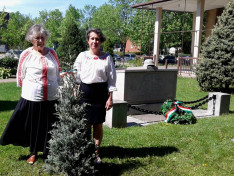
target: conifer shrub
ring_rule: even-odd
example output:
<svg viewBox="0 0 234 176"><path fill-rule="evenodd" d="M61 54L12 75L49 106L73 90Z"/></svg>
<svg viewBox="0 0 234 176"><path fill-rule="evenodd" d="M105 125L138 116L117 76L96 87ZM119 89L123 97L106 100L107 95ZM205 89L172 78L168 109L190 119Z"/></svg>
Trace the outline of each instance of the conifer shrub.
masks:
<svg viewBox="0 0 234 176"><path fill-rule="evenodd" d="M234 15L233 11L234 7L234 1L231 0L224 10L222 14L218 19L218 21L212 32L211 36L206 40L202 47L201 51L201 55L199 63L196 69L196 74L199 85L203 91L221 91L228 92L234 85Z"/></svg>
<svg viewBox="0 0 234 176"><path fill-rule="evenodd" d="M90 133L88 129L88 122L86 116L85 110L86 104L79 104L79 100L82 95L77 89L73 78L69 73L64 78L64 86L59 89L59 102L56 108L59 121L54 124L54 128L51 132L51 139L49 142L49 153L47 161L46 159L45 169L47 172L59 174L63 174L71 176L86 175L92 175L95 173L94 164L96 158L95 155L95 147L94 143L90 138Z"/></svg>
<svg viewBox="0 0 234 176"><path fill-rule="evenodd" d="M87 46L85 39L85 35L83 31L81 31L79 27L74 21L70 21L66 27L64 32L61 37L61 42L60 40L59 46L57 50L58 55L61 63L62 68L66 70L71 67L74 63L79 53L86 50Z"/></svg>

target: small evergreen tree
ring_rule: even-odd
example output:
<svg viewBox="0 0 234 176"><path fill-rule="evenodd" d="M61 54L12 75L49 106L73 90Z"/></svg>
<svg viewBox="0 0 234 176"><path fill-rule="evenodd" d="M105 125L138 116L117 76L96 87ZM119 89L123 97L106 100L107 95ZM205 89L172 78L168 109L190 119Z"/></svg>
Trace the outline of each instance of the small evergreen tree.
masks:
<svg viewBox="0 0 234 176"><path fill-rule="evenodd" d="M60 173L71 176L88 175L92 175L95 173L94 164L96 158L95 155L95 147L94 143L90 138L90 133L88 129L88 124L85 112L84 112L86 104L79 105L79 100L82 94L78 91L79 90L75 91L76 96L74 96L75 84L71 75L64 77L65 81L64 87L60 89L59 94L59 104L57 105L57 109L59 121L54 124L54 128L51 132L51 139L49 142L49 153L48 158L45 165L45 170L51 173Z"/></svg>
<svg viewBox="0 0 234 176"><path fill-rule="evenodd" d="M71 20L67 26L64 33L62 33L62 37L58 47L57 51L61 64L61 66L67 70L66 68L70 67L74 64L75 60L79 53L85 50L87 46L85 40L85 34L79 29L78 25Z"/></svg>
<svg viewBox="0 0 234 176"><path fill-rule="evenodd" d="M206 41L203 46L201 52L201 59L196 70L197 79L202 90L209 91L228 91L234 84L234 15L233 11L234 7L234 1L231 0L224 10L222 14L218 19L217 25L214 28L210 37Z"/></svg>

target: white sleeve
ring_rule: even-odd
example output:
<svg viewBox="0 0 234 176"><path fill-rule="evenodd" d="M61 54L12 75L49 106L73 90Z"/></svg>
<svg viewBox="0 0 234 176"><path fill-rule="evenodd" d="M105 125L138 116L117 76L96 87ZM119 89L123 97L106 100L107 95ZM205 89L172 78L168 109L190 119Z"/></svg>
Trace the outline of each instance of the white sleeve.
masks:
<svg viewBox="0 0 234 176"><path fill-rule="evenodd" d="M25 60L27 57L29 53L28 49L25 50L21 53L17 69L16 79L17 81L17 87L22 87L22 83L24 78L25 78L26 71L25 64Z"/></svg>
<svg viewBox="0 0 234 176"><path fill-rule="evenodd" d="M81 82L80 76L81 68L82 58L86 57L85 56L85 53L83 52L81 52L76 59L74 63L73 68L75 69L74 74L75 78L77 83L80 84Z"/></svg>
<svg viewBox="0 0 234 176"><path fill-rule="evenodd" d="M108 82L108 88L109 92L112 92L117 90L116 85L116 72L113 60L111 56L109 56L108 61L108 68L107 72Z"/></svg>

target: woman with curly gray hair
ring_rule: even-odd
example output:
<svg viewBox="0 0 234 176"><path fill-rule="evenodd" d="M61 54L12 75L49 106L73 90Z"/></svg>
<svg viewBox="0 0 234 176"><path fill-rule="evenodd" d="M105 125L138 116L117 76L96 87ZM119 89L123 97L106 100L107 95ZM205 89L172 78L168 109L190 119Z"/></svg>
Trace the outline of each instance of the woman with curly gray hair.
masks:
<svg viewBox="0 0 234 176"><path fill-rule="evenodd" d="M48 152L48 142L50 138L50 133L48 132L52 129L52 125L57 119L55 113L55 109L57 89L60 82L60 75L59 77L60 66L58 58L56 53L53 49L45 47L47 38L49 37L49 33L43 25L37 24L30 27L26 35L26 40L32 43L33 46L24 50L20 56L17 73L17 85L22 87L21 97L0 139L0 145L6 145L10 144L22 146L28 146L31 154L27 161L30 164L34 164L37 158L38 152L43 152L44 156L47 156Z"/></svg>

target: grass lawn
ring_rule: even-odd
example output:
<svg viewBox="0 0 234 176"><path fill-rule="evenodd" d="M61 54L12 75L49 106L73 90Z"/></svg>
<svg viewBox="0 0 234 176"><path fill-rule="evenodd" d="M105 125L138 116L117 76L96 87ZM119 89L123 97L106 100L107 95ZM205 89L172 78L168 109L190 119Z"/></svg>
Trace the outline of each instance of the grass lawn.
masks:
<svg viewBox="0 0 234 176"><path fill-rule="evenodd" d="M182 175L187 176L228 176L234 175L234 142L231 140L234 139L234 96L232 93L231 97L230 114L224 115L218 117L199 119L197 123L193 125L175 125L164 123L164 122L143 127L132 127L120 129L114 129L104 128L104 137L101 151L101 155L103 159L103 164L99 166L100 175L125 175L140 176L144 175L163 176L178 176ZM28 148L10 145L6 146L0 146L0 175L18 175L22 176L41 175L50 175L42 170L44 162L41 158L32 166L27 164L26 160L28 153ZM16 88L16 83L0 83L0 133L1 135L7 123L20 96L20 88ZM178 77L177 86L177 100L189 101L196 100L208 94L207 92L200 91L197 83L195 79ZM204 109L208 105L203 105Z"/></svg>

